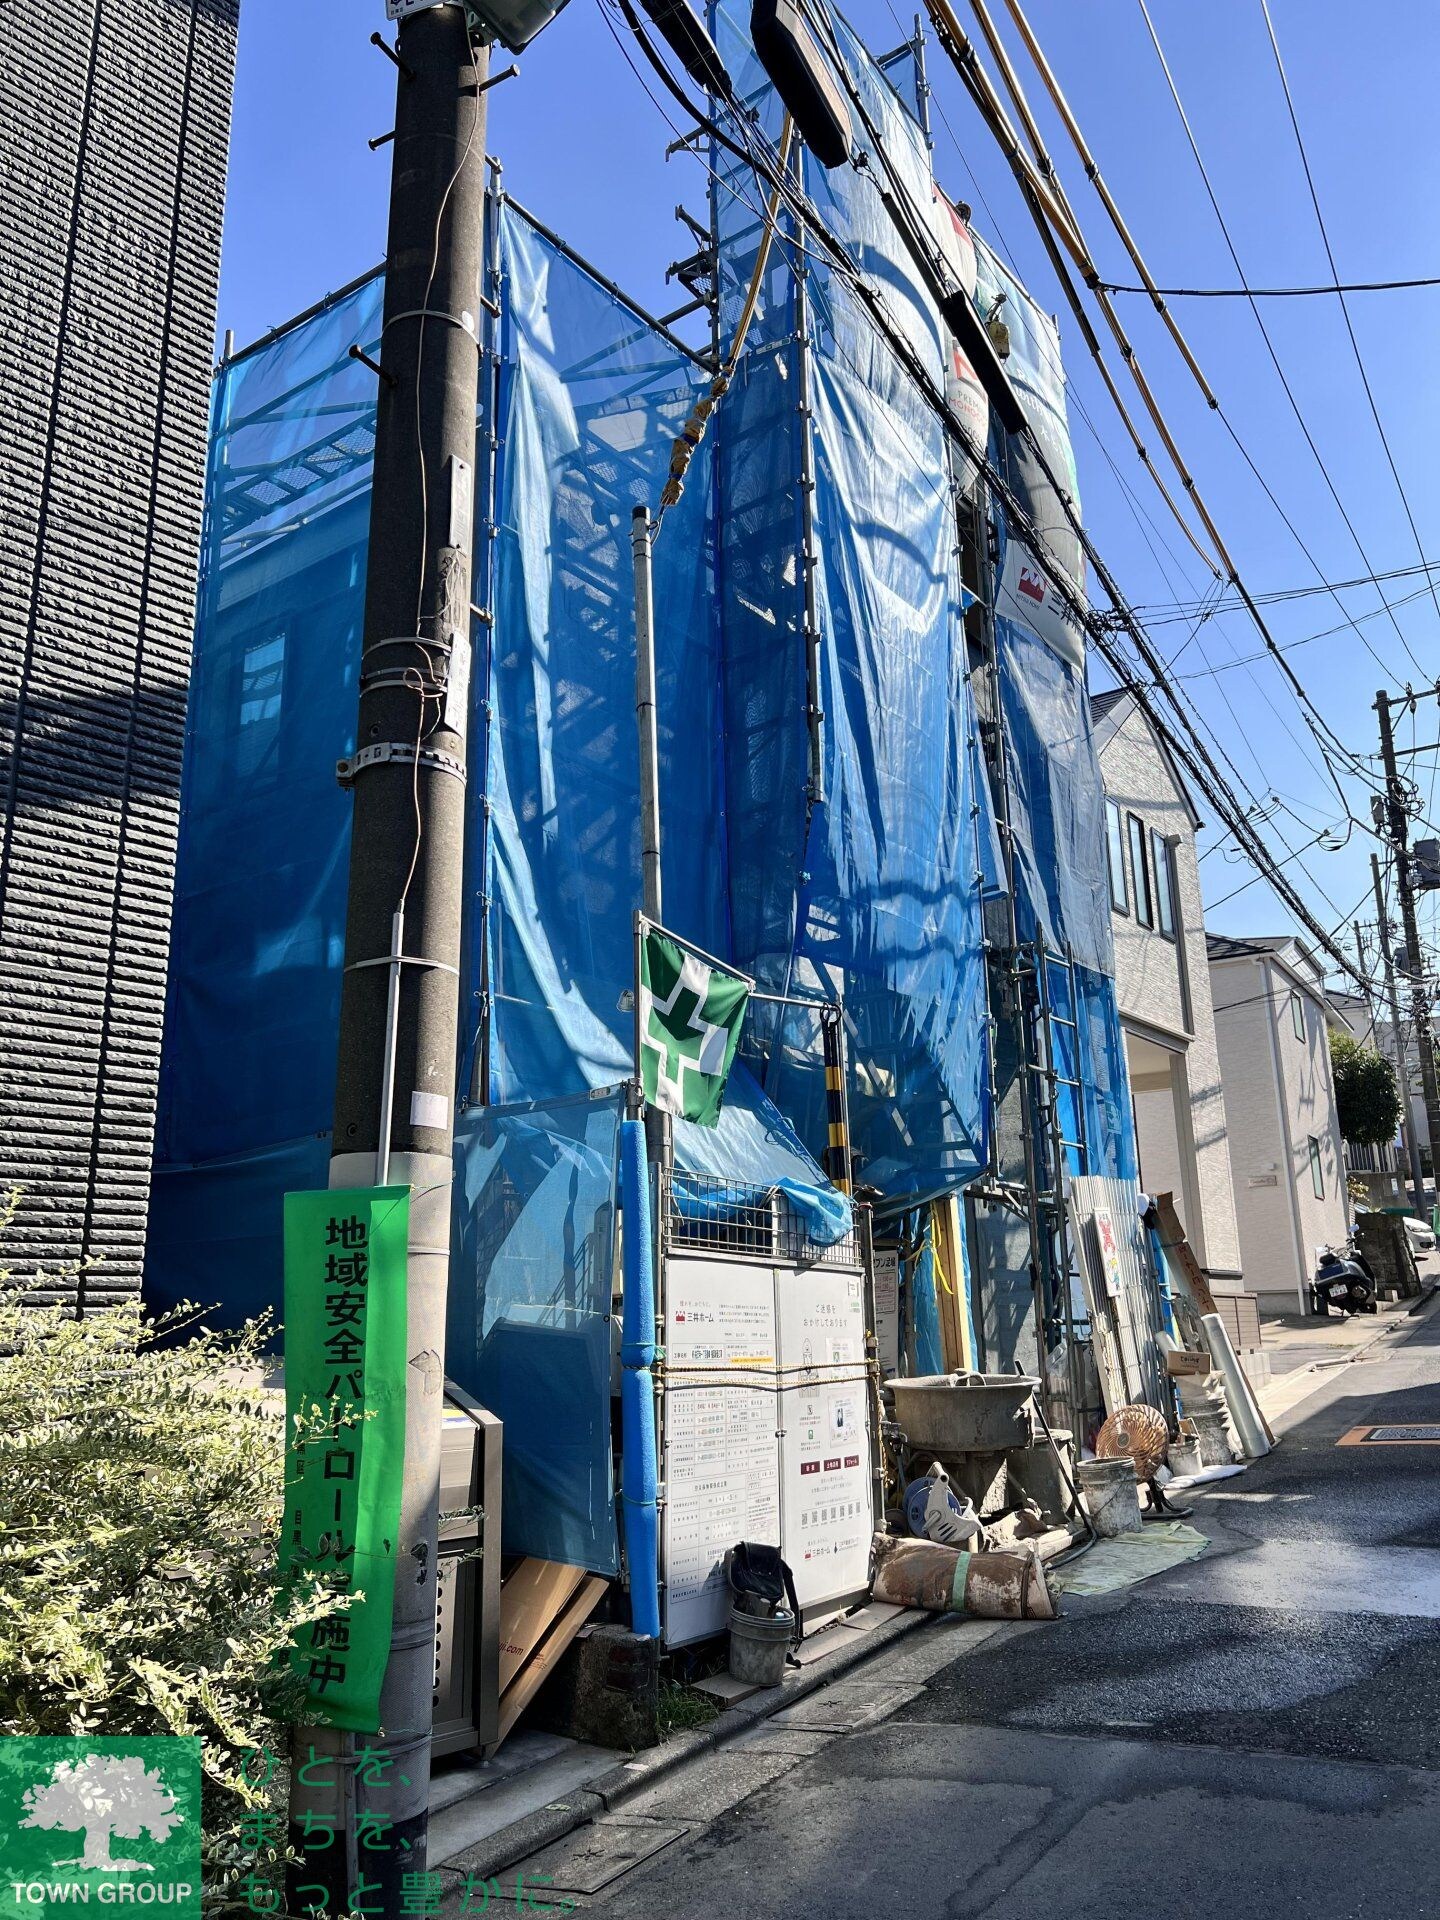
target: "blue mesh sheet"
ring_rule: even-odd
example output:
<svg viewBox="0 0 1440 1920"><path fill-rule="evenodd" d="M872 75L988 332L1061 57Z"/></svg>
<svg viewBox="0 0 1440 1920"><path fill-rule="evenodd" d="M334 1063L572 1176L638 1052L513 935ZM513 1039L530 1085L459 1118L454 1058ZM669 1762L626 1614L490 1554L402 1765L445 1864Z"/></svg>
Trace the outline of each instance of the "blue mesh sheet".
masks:
<svg viewBox="0 0 1440 1920"><path fill-rule="evenodd" d="M720 566L726 653L726 759L733 952L768 989L844 996L851 1058L851 1127L864 1178L897 1195L937 1191L970 1178L984 1157L984 983L980 925L975 768L946 448L941 427L847 292L813 252L805 253L811 423L820 760L810 767L805 660L802 369L792 265L801 258L792 236L777 252L734 389L717 419L723 501ZM942 370L941 323L900 248L873 184L845 168L829 175L807 160L805 182L829 227L843 237L938 381ZM825 1140L824 1088L810 1014L753 1022L763 1086L812 1145ZM715 209L721 246L722 334L729 328L750 277L758 235L758 191L742 168L718 155ZM920 205L932 198L928 152L913 115L841 22L836 28L869 110ZM779 118L739 27L717 13L721 52L773 137Z"/></svg>
<svg viewBox="0 0 1440 1920"><path fill-rule="evenodd" d="M282 1315L283 1196L288 1191L317 1190L327 1185L330 1148L329 1132L222 1156L198 1165L158 1163L153 1171L146 1246L145 1295L147 1305L158 1312L186 1302L211 1311L219 1324L233 1325L268 1311L278 1320Z"/></svg>
<svg viewBox="0 0 1440 1920"><path fill-rule="evenodd" d="M226 367L217 382L207 501L207 529L186 743L157 1157L161 1162L206 1160L329 1129L332 1109L351 802L335 783L333 763L353 745L374 418L374 376L347 355L351 342L375 345L383 287L377 277L271 344Z"/></svg>
<svg viewBox="0 0 1440 1920"><path fill-rule="evenodd" d="M632 915L640 899L638 765L635 747L631 508L658 500L673 441L709 377L508 210L501 228L504 310L493 708L489 734L489 944L493 1004L489 1096L498 1103L608 1084L631 1071L631 1015L618 1005L633 976ZM726 953L723 802L719 756L719 633L713 584L711 455L704 447L691 465L682 501L665 516L654 559L665 918L670 926L711 952Z"/></svg>
<svg viewBox="0 0 1440 1920"><path fill-rule="evenodd" d="M184 807L147 1282L151 1298L216 1302L227 1320L280 1300L280 1198L286 1188L322 1184L332 1107L350 815L333 763L352 746L374 428L374 377L348 356L351 342L375 346L383 289L377 277L224 369L218 382L207 503L208 536L187 736ZM502 1102L564 1094L612 1082L630 1070L631 914L639 896L630 507L658 495L673 438L705 380L702 370L506 206L498 237L504 284L495 552L477 539L477 582L493 581L498 645L478 650L473 674L471 816L462 1007L476 1010L487 973L495 995L488 1089L475 1061L479 1019L466 1020L460 1084ZM728 951L710 452L702 451L657 546L655 571L668 919L703 947ZM834 1197L796 1136L753 1086L733 1099L722 1133L692 1144L697 1168L763 1184L791 1182L817 1233L836 1232Z"/></svg>
<svg viewBox="0 0 1440 1920"><path fill-rule="evenodd" d="M505 1552L532 1555L613 1575L619 1563L611 1445L611 1298L615 1272L615 1223L621 1095L506 1108L471 1108L457 1123L450 1311L447 1329L446 1373L504 1421L502 1539Z"/></svg>
<svg viewBox="0 0 1440 1920"><path fill-rule="evenodd" d="M1025 628L1001 617L996 622L1016 872L1017 911L1023 940L1043 939L1048 949L1098 973L1113 974L1113 952L1105 846L1104 791L1092 737L1088 695L1082 673Z"/></svg>
<svg viewBox="0 0 1440 1920"><path fill-rule="evenodd" d="M1085 1172L1127 1179L1138 1179L1138 1159L1125 1049L1114 978L1078 966L1073 972L1079 1011L1082 1089L1088 1150Z"/></svg>

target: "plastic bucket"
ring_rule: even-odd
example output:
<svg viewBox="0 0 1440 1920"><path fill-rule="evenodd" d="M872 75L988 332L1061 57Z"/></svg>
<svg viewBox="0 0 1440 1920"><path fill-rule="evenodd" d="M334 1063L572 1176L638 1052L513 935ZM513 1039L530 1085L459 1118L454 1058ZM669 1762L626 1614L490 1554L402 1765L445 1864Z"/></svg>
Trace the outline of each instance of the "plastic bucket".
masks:
<svg viewBox="0 0 1440 1920"><path fill-rule="evenodd" d="M772 1615L760 1615L733 1605L730 1615L728 1672L737 1680L760 1688L780 1685L794 1627L794 1617L784 1609Z"/></svg>
<svg viewBox="0 0 1440 1920"><path fill-rule="evenodd" d="M1082 1462L1078 1469L1078 1477L1085 1496L1096 1533L1103 1537L1111 1537L1131 1531L1139 1531L1143 1525L1133 1461L1128 1457L1099 1459Z"/></svg>

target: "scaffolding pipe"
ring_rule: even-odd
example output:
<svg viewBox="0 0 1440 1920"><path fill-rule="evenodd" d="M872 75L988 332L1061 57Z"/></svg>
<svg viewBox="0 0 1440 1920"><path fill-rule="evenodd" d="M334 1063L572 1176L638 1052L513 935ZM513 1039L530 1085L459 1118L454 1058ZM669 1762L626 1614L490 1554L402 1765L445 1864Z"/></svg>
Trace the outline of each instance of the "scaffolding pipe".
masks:
<svg viewBox="0 0 1440 1920"><path fill-rule="evenodd" d="M623 1216L621 1387L622 1445L621 1483L625 1546L630 1592L632 1629L637 1635L658 1640L660 1635L656 1434L654 1376L656 1321L649 1175L643 1125L629 1118L621 1124L621 1193Z"/></svg>

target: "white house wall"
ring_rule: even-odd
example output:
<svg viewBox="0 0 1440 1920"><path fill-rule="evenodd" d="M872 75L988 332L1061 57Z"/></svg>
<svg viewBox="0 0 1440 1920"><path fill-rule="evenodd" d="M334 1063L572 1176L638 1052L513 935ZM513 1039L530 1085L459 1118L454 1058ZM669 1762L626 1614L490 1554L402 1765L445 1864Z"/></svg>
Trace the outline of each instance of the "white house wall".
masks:
<svg viewBox="0 0 1440 1920"><path fill-rule="evenodd" d="M1344 1238L1347 1208L1323 1005L1316 993L1304 992L1306 1037L1303 1043L1293 1032L1289 1000L1294 980L1265 955L1214 962L1211 976L1221 1068L1225 1082L1236 1212L1247 1283L1268 1312L1297 1312L1303 1304L1303 1288L1313 1270L1315 1246ZM1307 1141L1312 1134L1320 1140L1325 1198L1314 1198Z"/></svg>
<svg viewBox="0 0 1440 1920"><path fill-rule="evenodd" d="M1223 1291L1239 1285L1242 1265L1227 1137L1227 1109L1213 1019L1202 900L1191 812L1172 770L1143 717L1126 699L1097 721L1096 738L1108 797L1165 836L1180 836L1175 851L1179 926L1189 978L1191 1027L1187 1022L1177 943L1138 925L1133 912L1133 880L1130 916L1113 915L1117 987L1121 1019L1170 1039L1185 1050L1201 1221L1183 1221L1207 1270ZM1184 1218L1183 1185L1175 1183L1177 1207ZM1164 1189L1147 1165L1143 1174L1157 1191Z"/></svg>

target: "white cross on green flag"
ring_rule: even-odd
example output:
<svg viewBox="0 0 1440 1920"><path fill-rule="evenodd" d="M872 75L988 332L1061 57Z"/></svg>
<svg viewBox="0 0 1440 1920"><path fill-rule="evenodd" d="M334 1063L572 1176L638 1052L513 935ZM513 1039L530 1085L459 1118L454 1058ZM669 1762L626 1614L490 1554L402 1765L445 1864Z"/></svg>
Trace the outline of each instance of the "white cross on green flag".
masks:
<svg viewBox="0 0 1440 1920"><path fill-rule="evenodd" d="M747 978L705 961L656 928L646 926L641 947L641 975L638 1000L641 1078L645 1100L663 1111L713 1128L718 1122L727 1077L732 1064L752 983Z"/></svg>

